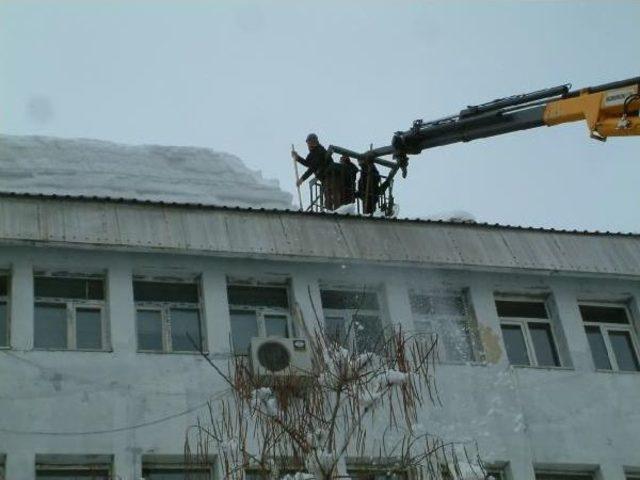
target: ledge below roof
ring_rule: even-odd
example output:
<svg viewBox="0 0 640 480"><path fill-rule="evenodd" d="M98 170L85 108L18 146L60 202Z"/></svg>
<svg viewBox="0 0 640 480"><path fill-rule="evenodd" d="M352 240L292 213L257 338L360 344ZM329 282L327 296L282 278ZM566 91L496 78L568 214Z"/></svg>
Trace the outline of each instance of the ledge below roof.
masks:
<svg viewBox="0 0 640 480"><path fill-rule="evenodd" d="M0 241L5 244L33 243L59 246L148 251L305 261L345 262L350 261L421 267L433 266L453 268L555 272L640 277L640 235L572 231L484 224L404 219L390 219L291 211L225 207L197 204L185 204L96 197L79 197L11 192L0 192Z"/></svg>

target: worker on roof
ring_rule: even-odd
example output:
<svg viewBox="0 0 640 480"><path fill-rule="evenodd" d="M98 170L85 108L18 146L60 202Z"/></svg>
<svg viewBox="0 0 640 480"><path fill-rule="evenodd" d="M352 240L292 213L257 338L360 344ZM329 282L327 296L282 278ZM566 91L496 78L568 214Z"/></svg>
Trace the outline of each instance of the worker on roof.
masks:
<svg viewBox="0 0 640 480"><path fill-rule="evenodd" d="M352 163L350 158L346 155L342 155L340 159L340 163L338 166L339 192L340 190L340 205L344 205L354 203L356 200L356 182L358 171L358 167Z"/></svg>
<svg viewBox="0 0 640 480"><path fill-rule="evenodd" d="M326 209L333 210L339 206L339 202L336 198L336 165L328 154L326 150L319 142L317 135L311 132L306 138L306 142L309 150L309 153L306 158L302 158L295 150L292 150L292 158L311 170L317 179L321 181L324 201L324 206Z"/></svg>
<svg viewBox="0 0 640 480"><path fill-rule="evenodd" d="M358 190L356 194L359 199L361 200L364 214L373 214L376 208L379 196L380 179L380 175L372 159L359 158L358 161L360 168L360 177L358 181Z"/></svg>

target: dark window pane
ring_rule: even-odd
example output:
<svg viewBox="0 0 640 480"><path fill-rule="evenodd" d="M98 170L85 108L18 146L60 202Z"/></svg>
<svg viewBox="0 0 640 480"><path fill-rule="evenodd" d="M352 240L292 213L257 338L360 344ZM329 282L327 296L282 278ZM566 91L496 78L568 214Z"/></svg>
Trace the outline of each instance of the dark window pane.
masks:
<svg viewBox="0 0 640 480"><path fill-rule="evenodd" d="M344 318L340 317L330 316L325 316L325 320L326 334L329 340L338 344L345 347L347 346L347 342L346 327Z"/></svg>
<svg viewBox="0 0 640 480"><path fill-rule="evenodd" d="M410 302L413 313L431 315L465 316L464 299L460 296L446 296L418 295L410 295Z"/></svg>
<svg viewBox="0 0 640 480"><path fill-rule="evenodd" d="M182 303L199 303L198 285L194 283L164 282L138 281L133 281L134 291L134 300L140 302L159 302Z"/></svg>
<svg viewBox="0 0 640 480"><path fill-rule="evenodd" d="M102 328L101 311L97 309L76 308L76 345L77 349L97 350L102 349Z"/></svg>
<svg viewBox="0 0 640 480"><path fill-rule="evenodd" d="M7 306L6 302L0 302L0 346L9 346L8 323Z"/></svg>
<svg viewBox="0 0 640 480"><path fill-rule="evenodd" d="M138 347L139 350L155 351L163 351L162 336L162 323L161 312L157 310L147 310L139 309L137 312L137 325Z"/></svg>
<svg viewBox="0 0 640 480"><path fill-rule="evenodd" d="M368 315L354 315L353 320L352 331L354 331L356 340L356 347L358 352L374 352L379 350L383 344L382 326L380 318L378 316Z"/></svg>
<svg viewBox="0 0 640 480"><path fill-rule="evenodd" d="M321 298L323 309L350 309L373 310L378 310L379 306L376 293L372 292L365 292L329 290L321 290Z"/></svg>
<svg viewBox="0 0 640 480"><path fill-rule="evenodd" d="M593 326L588 326L585 328L593 360L596 369L606 370L610 370L612 369L603 337L599 327Z"/></svg>
<svg viewBox="0 0 640 480"><path fill-rule="evenodd" d="M534 323L533 322L528 324L532 342L535 350L538 365L543 366L559 366L560 364L557 352L554 344L550 324Z"/></svg>
<svg viewBox="0 0 640 480"><path fill-rule="evenodd" d="M585 322L602 322L607 323L628 324L626 309L622 307L594 306L587 305L581 305L579 306L582 317Z"/></svg>
<svg viewBox="0 0 640 480"><path fill-rule="evenodd" d="M8 277L6 276L0 276L0 296L8 296Z"/></svg>
<svg viewBox="0 0 640 480"><path fill-rule="evenodd" d="M528 301L520 301L496 300L496 306L498 314L501 317L539 318L547 318L547 314L544 302Z"/></svg>
<svg viewBox="0 0 640 480"><path fill-rule="evenodd" d="M593 475L589 474L577 474L573 473L561 474L550 473L550 474L541 473L537 473L535 477L538 480L589 480L593 479Z"/></svg>
<svg viewBox="0 0 640 480"><path fill-rule="evenodd" d="M101 280L87 280L87 295L88 299L97 300L102 300L105 298L104 291L104 282Z"/></svg>
<svg viewBox="0 0 640 480"><path fill-rule="evenodd" d="M639 369L638 361L629 332L623 331L609 331L609 339L617 361L619 370L626 371L638 371Z"/></svg>
<svg viewBox="0 0 640 480"><path fill-rule="evenodd" d="M264 317L266 332L266 336L275 336L283 338L287 338L288 334L287 317L279 315L265 315Z"/></svg>
<svg viewBox="0 0 640 480"><path fill-rule="evenodd" d="M230 305L245 306L260 306L265 307L288 308L288 292L286 287L250 286L229 285L227 289L228 295L228 302Z"/></svg>
<svg viewBox="0 0 640 480"><path fill-rule="evenodd" d="M67 310L66 305L54 304L36 304L34 311L34 348L52 348L67 349Z"/></svg>
<svg viewBox="0 0 640 480"><path fill-rule="evenodd" d="M75 278L53 277L34 277L34 296L42 298L54 298L77 299L87 300L85 299L104 300L104 284L103 280Z"/></svg>
<svg viewBox="0 0 640 480"><path fill-rule="evenodd" d="M185 469L175 468L152 468L154 469L143 468L143 478L146 480L208 480L211 478L210 469L202 468Z"/></svg>
<svg viewBox="0 0 640 480"><path fill-rule="evenodd" d="M202 347L202 343L200 331L200 320L198 310L194 309L171 309L170 314L172 345L172 351L197 351Z"/></svg>
<svg viewBox="0 0 640 480"><path fill-rule="evenodd" d="M488 471L487 469L487 478L489 478L493 477L494 480L503 480L503 476L502 471L489 469Z"/></svg>
<svg viewBox="0 0 640 480"><path fill-rule="evenodd" d="M95 469L42 469L38 468L36 475L37 480L97 480L110 480L110 475L108 470L103 468Z"/></svg>
<svg viewBox="0 0 640 480"><path fill-rule="evenodd" d="M530 363L522 330L520 326L514 325L501 325L502 332L509 361L512 365L530 365Z"/></svg>
<svg viewBox="0 0 640 480"><path fill-rule="evenodd" d="M250 345L251 337L258 337L258 330L256 313L253 311L232 310L230 313L231 329L233 348L235 353L242 354L248 354Z"/></svg>

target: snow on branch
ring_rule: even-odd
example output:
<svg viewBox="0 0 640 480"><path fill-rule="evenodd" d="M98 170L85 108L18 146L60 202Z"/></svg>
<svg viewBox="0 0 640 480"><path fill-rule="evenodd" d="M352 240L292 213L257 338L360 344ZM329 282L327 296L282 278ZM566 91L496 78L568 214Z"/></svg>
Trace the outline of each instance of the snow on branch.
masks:
<svg viewBox="0 0 640 480"><path fill-rule="evenodd" d="M348 459L367 459L368 464L377 465L400 478L408 472L418 479L450 480L484 478L484 472L478 459L470 456L467 446L447 443L427 432L419 423L418 413L440 406L435 380L437 338L405 334L401 329L383 332L368 351L360 351L356 345L346 345L327 334L318 321L318 326L308 339L311 346L312 370L303 375L290 373L267 378L254 375L245 356L236 356L229 363L226 379L233 387L233 399L210 408L210 417L197 426L187 437L185 449L194 459L214 451L220 459L220 468L225 479L244 479L246 471L251 470L266 479L302 480L348 478L346 464ZM467 464L481 466L470 476L467 468L460 468L461 460Z"/></svg>

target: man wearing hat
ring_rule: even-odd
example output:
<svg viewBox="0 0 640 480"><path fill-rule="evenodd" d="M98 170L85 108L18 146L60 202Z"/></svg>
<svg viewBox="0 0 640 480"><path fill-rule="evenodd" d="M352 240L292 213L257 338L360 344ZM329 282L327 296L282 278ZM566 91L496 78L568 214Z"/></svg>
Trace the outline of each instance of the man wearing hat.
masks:
<svg viewBox="0 0 640 480"><path fill-rule="evenodd" d="M336 208L333 194L335 190L334 185L334 163L328 155L326 150L319 142L317 135L311 132L306 138L306 142L309 150L309 153L306 158L302 158L294 149L292 152L292 158L311 170L311 171L322 184L324 193L324 200L325 208L332 210Z"/></svg>

